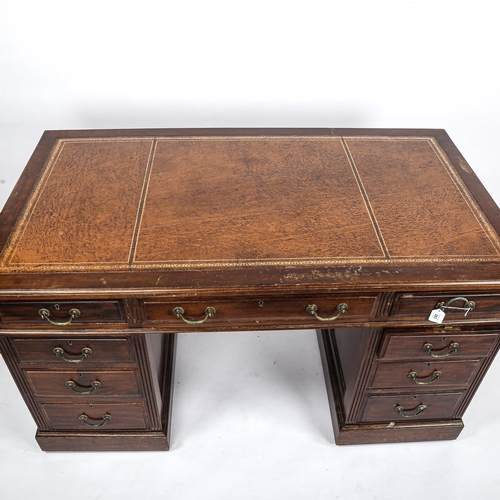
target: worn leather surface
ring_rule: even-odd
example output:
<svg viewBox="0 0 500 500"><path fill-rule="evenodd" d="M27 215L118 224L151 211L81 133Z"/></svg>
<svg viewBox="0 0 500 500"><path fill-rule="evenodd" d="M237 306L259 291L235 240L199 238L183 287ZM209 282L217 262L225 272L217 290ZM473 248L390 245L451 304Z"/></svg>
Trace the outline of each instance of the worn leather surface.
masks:
<svg viewBox="0 0 500 500"><path fill-rule="evenodd" d="M300 265L440 262L498 260L500 245L498 237L435 139L431 137L347 136L161 137L103 137L59 139L53 149L10 238L0 266L5 271L43 269L56 271L73 270L270 266L279 265Z"/></svg>

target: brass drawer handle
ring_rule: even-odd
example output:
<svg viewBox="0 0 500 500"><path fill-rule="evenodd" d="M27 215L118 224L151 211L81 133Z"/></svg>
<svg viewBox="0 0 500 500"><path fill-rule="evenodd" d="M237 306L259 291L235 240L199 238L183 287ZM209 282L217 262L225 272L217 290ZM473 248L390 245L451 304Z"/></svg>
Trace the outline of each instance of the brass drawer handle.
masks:
<svg viewBox="0 0 500 500"><path fill-rule="evenodd" d="M91 383L91 387L92 387L90 391L79 391L75 389L76 385L75 381L69 380L66 383L66 387L71 390L81 395L88 395L93 394L93 392L97 389L101 387L101 383L100 382L96 380L92 382Z"/></svg>
<svg viewBox="0 0 500 500"><path fill-rule="evenodd" d="M91 427L101 427L107 424L111 419L111 415L108 413L102 415L102 417L101 417L103 421L97 424L93 424L88 422L89 417L85 414L81 414L79 417L80 422L81 422Z"/></svg>
<svg viewBox="0 0 500 500"><path fill-rule="evenodd" d="M414 409L409 411L417 410L417 412L412 414L405 414L402 412L406 411L401 405L397 405L394 410L401 416L405 418L412 418L416 417L423 412L424 412L427 407L428 406L424 404L420 404Z"/></svg>
<svg viewBox="0 0 500 500"><path fill-rule="evenodd" d="M423 345L423 350L428 353L434 358L444 358L449 356L453 353L458 351L459 345L457 342L452 342L446 349L448 349L448 352L441 354L439 353L443 351L432 352L433 346L431 343L427 343Z"/></svg>
<svg viewBox="0 0 500 500"><path fill-rule="evenodd" d="M44 308L43 308L38 311L38 312L41 317L46 320L53 325L58 326L65 326L70 325L72 321L80 316L81 312L77 309L74 308L69 310L70 318L68 321L64 322L60 322L54 321L49 317L50 315L50 311Z"/></svg>
<svg viewBox="0 0 500 500"><path fill-rule="evenodd" d="M53 352L57 357L61 357L64 361L71 363L80 363L86 359L86 358L92 354L92 349L88 347L84 347L81 352L82 356L81 358L73 359L65 357L65 352L63 348L59 347L54 347Z"/></svg>
<svg viewBox="0 0 500 500"><path fill-rule="evenodd" d="M185 323L193 325L197 325L205 323L208 319L216 314L216 309L213 307L207 307L204 312L205 312L205 317L199 320L192 320L184 317L185 312L182 307L175 307L172 312L176 316L182 319Z"/></svg>
<svg viewBox="0 0 500 500"><path fill-rule="evenodd" d="M436 307L439 309L453 309L465 311L465 316L472 310L474 309L476 305L474 301L470 301L464 297L456 297L451 299L447 302L439 302ZM451 304L458 301L464 302L464 307L459 307L451 306Z"/></svg>
<svg viewBox="0 0 500 500"><path fill-rule="evenodd" d="M317 314L317 307L315 304L311 304L306 307L306 312L314 316L318 320L327 322L336 320L341 314L345 313L348 309L348 305L344 303L340 303L336 308L339 312L335 315L330 317L323 317Z"/></svg>
<svg viewBox="0 0 500 500"><path fill-rule="evenodd" d="M441 371L435 371L431 374L432 378L431 380L425 381L419 380L419 378L417 372L412 371L407 375L415 384L422 385L429 385L433 383L441 377L442 373ZM425 378L429 378L427 377L420 377L420 379Z"/></svg>

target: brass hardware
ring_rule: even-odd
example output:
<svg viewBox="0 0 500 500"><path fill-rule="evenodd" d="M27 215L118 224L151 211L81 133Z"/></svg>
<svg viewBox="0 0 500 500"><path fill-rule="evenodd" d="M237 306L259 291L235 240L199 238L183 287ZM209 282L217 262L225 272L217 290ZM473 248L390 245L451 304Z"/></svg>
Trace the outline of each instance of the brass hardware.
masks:
<svg viewBox="0 0 500 500"><path fill-rule="evenodd" d="M429 385L441 378L442 372L440 371L434 371L432 375L432 379L428 381L423 381L419 380L419 378L417 372L411 371L407 376L414 382L419 385ZM429 378L427 377L420 377L420 379L423 378Z"/></svg>
<svg viewBox="0 0 500 500"><path fill-rule="evenodd" d="M323 317L318 315L317 312L318 307L314 304L311 304L306 307L306 312L314 316L318 320L327 322L336 320L341 314L345 313L348 309L348 305L344 303L340 303L336 308L339 312L335 315L330 317Z"/></svg>
<svg viewBox="0 0 500 500"><path fill-rule="evenodd" d="M88 347L84 347L81 352L82 356L83 357L75 359L67 358L65 356L65 352L63 348L59 347L54 347L53 352L57 357L61 357L64 361L71 363L81 363L86 358L92 354L92 349Z"/></svg>
<svg viewBox="0 0 500 500"><path fill-rule="evenodd" d="M101 427L108 423L111 419L111 415L108 413L102 415L102 417L101 417L103 421L97 424L93 424L88 422L89 417L85 414L81 414L79 417L80 422L81 422L91 427Z"/></svg>
<svg viewBox="0 0 500 500"><path fill-rule="evenodd" d="M417 410L417 412L412 414L405 414L402 412L406 410L400 405L397 405L394 410L401 416L405 418L413 418L424 412L427 407L428 406L424 404L420 404L414 409L409 411Z"/></svg>
<svg viewBox="0 0 500 500"><path fill-rule="evenodd" d="M437 351L437 353L432 351L433 347L432 343L427 343L423 345L423 350L428 353L434 358L444 358L449 356L453 353L458 351L459 345L457 342L451 342L450 345L445 348L449 351L443 354L440 354L441 351Z"/></svg>
<svg viewBox="0 0 500 500"><path fill-rule="evenodd" d="M204 313L206 316L199 320L191 320L185 317L184 318L185 310L181 307L175 307L172 312L176 316L182 319L186 324L196 325L205 323L208 319L216 314L216 309L210 306L205 309Z"/></svg>
<svg viewBox="0 0 500 500"><path fill-rule="evenodd" d="M41 317L46 320L53 325L58 326L65 326L70 325L72 321L80 316L81 312L77 309L70 309L69 314L70 314L70 318L68 321L64 322L59 322L51 320L49 316L50 316L50 311L44 308L43 308L38 311L38 312Z"/></svg>
<svg viewBox="0 0 500 500"><path fill-rule="evenodd" d="M434 327L434 332L437 333L451 331L461 331L461 327L457 326L445 325L447 326L440 326Z"/></svg>
<svg viewBox="0 0 500 500"><path fill-rule="evenodd" d="M435 308L442 309L453 309L465 311L465 316L472 310L475 308L475 301L470 301L464 297L456 297L451 299L447 302L439 302ZM458 301L463 301L466 307L456 307L449 305Z"/></svg>
<svg viewBox="0 0 500 500"><path fill-rule="evenodd" d="M66 385L68 389L72 390L78 394L83 395L88 395L92 394L95 390L101 387L101 383L100 382L96 380L90 383L92 388L90 391L79 391L75 389L76 385L75 381L70 380L66 382Z"/></svg>

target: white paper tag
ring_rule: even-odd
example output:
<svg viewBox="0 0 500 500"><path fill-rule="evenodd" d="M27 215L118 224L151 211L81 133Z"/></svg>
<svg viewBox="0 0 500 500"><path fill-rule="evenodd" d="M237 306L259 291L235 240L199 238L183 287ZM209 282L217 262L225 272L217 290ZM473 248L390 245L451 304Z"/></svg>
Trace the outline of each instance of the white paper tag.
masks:
<svg viewBox="0 0 500 500"><path fill-rule="evenodd" d="M441 309L436 309L432 310L427 320L437 323L442 323L446 315L444 311Z"/></svg>

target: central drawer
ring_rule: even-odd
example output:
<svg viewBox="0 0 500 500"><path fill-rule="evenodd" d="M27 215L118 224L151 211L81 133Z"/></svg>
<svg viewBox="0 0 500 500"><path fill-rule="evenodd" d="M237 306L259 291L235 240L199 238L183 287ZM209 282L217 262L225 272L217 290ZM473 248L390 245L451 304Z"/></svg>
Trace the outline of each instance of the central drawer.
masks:
<svg viewBox="0 0 500 500"><path fill-rule="evenodd" d="M176 300L148 299L144 301L146 316L146 324L154 325L158 324L175 325L180 328L207 328L219 326L233 326L278 325L283 326L319 325L345 323L357 323L369 321L374 315L378 295L330 295L293 297L288 299L259 297L237 300L224 299L210 300Z"/></svg>

